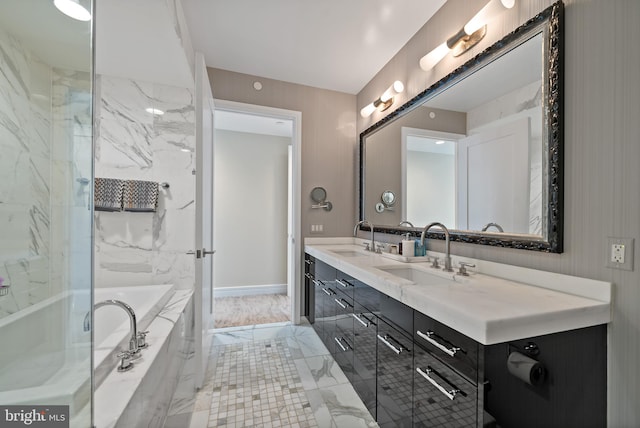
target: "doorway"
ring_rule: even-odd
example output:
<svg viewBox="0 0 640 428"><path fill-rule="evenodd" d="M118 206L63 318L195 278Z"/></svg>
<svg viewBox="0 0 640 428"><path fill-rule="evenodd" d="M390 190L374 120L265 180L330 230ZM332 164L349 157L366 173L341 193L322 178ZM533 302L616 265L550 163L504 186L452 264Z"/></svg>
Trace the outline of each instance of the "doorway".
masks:
<svg viewBox="0 0 640 428"><path fill-rule="evenodd" d="M214 129L216 142L215 149L214 230L216 254L216 267L214 281L214 299L217 309L214 313L214 329L287 321L298 323L300 318L298 267L300 260L298 244L299 229L299 187L301 116L299 112L219 100L215 100L216 109Z"/></svg>

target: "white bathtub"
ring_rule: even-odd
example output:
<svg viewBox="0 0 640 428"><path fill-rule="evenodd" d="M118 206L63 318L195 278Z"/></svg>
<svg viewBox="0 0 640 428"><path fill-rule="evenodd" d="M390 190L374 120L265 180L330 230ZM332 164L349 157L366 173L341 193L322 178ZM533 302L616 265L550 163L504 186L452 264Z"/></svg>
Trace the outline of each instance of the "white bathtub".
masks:
<svg viewBox="0 0 640 428"><path fill-rule="evenodd" d="M17 404L43 404L60 405L69 404L71 416L86 407L89 402L91 387L90 375L91 369L91 332L83 332L83 320L90 305L88 292L64 292L0 320L0 403L4 405ZM118 362L115 356L121 348L128 348L129 330L129 319L125 311L112 305L98 308L94 315L94 380L96 388L116 366ZM173 285L155 285L96 289L94 293L94 302L109 299L122 300L133 308L137 318L139 332L146 329L175 293Z"/></svg>
<svg viewBox="0 0 640 428"><path fill-rule="evenodd" d="M3 405L16 404L47 404L56 405L69 404L72 414L86 404L90 396L90 361L91 349L90 334L82 334L82 324L74 322L82 315L79 308L85 311L89 306L88 292L82 295L69 292L64 292L33 305L0 320L0 341L2 348L0 355L0 401Z"/></svg>
<svg viewBox="0 0 640 428"><path fill-rule="evenodd" d="M117 371L113 362L118 363L117 358L105 358L102 367L111 367L107 373L101 373L102 379L94 394L94 424L96 428L130 428L135 427L162 428L178 383L184 371L188 373L184 375L189 381L188 391L196 390L193 384L194 361L193 330L193 292L189 290L178 290L173 293L157 315L148 323L143 320L142 326L150 331L147 337L148 348L142 350L140 358L133 361L133 368L123 373ZM112 338L114 333L106 332L108 336L98 343L101 327L96 325L96 363L99 364L98 355L112 352L106 347L106 343L114 343L121 339L119 346L128 347L129 325L128 319L122 318L118 337ZM140 293L135 293L142 301L142 306L155 307L147 300L150 291L141 286ZM128 294L124 297L113 296L128 303L133 302L136 314L144 309L135 307L136 297ZM111 307L105 306L96 311L96 324L100 322L100 312ZM120 308L114 308L124 314ZM191 362L187 370L187 362Z"/></svg>
<svg viewBox="0 0 640 428"><path fill-rule="evenodd" d="M118 362L116 355L123 349L127 349L130 336L130 326L128 314L121 308L109 305L98 308L94 313L94 384L97 389ZM146 286L139 286L104 288L94 289L94 303L106 300L113 299L122 301L132 307L137 319L138 331L145 331L153 320L167 303L175 292L173 285L150 285Z"/></svg>

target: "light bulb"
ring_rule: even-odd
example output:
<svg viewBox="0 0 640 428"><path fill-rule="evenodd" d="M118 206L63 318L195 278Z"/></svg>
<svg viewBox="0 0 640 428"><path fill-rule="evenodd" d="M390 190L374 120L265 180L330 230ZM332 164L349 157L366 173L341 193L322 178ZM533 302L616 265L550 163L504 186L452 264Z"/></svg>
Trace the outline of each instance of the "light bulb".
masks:
<svg viewBox="0 0 640 428"><path fill-rule="evenodd" d="M443 43L424 56L420 60L420 66L424 71L428 71L432 69L435 65L443 59L449 51L449 49L445 41Z"/></svg>
<svg viewBox="0 0 640 428"><path fill-rule="evenodd" d="M464 31L467 35L471 35L476 31L481 28L492 18L498 14L504 9L511 9L515 4L515 0L490 0L464 27Z"/></svg>
<svg viewBox="0 0 640 428"><path fill-rule="evenodd" d="M380 100L384 103L385 103L396 95L404 91L404 86L402 82L398 80L399 81L395 81L380 97Z"/></svg>
<svg viewBox="0 0 640 428"><path fill-rule="evenodd" d="M91 20L91 13L83 6L79 2L79 0L54 0L54 4L59 11L72 18L81 21L87 21Z"/></svg>
<svg viewBox="0 0 640 428"><path fill-rule="evenodd" d="M376 109L376 108L373 103L368 104L368 105L361 109L360 113L363 118L369 117Z"/></svg>

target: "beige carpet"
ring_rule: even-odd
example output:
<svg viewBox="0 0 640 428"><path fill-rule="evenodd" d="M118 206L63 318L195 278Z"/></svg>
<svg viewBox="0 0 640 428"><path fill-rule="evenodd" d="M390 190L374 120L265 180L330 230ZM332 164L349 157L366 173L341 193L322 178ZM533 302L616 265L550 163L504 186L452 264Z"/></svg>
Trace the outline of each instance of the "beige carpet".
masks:
<svg viewBox="0 0 640 428"><path fill-rule="evenodd" d="M225 297L218 297L214 299L214 328L220 328L290 321L290 300L287 295L275 294L268 295L243 296Z"/></svg>

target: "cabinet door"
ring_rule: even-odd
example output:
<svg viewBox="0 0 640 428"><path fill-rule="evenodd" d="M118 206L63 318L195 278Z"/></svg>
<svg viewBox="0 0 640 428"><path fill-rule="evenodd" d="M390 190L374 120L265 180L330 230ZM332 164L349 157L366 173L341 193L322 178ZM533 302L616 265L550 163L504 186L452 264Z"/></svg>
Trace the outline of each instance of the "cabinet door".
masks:
<svg viewBox="0 0 640 428"><path fill-rule="evenodd" d="M354 303L353 322L353 338L354 342L353 363L353 379L352 383L356 391L367 408L374 418L376 418L376 371L377 317L372 313L356 302Z"/></svg>
<svg viewBox="0 0 640 428"><path fill-rule="evenodd" d="M315 322L315 289L313 281L315 278L315 261L314 257L307 254L305 254L305 272L304 276L305 290L305 303L304 307L305 309L304 313L307 317L309 323L313 325Z"/></svg>
<svg viewBox="0 0 640 428"><path fill-rule="evenodd" d="M333 300L336 305L335 331L334 342L334 358L341 368L351 383L353 380L353 351L354 347L353 332L353 300L338 291Z"/></svg>
<svg viewBox="0 0 640 428"><path fill-rule="evenodd" d="M416 344L414 348L414 369L413 414L414 426L418 427L443 428L464 428L477 426L477 388L448 366Z"/></svg>
<svg viewBox="0 0 640 428"><path fill-rule="evenodd" d="M377 420L380 427L412 427L412 397L413 371L412 340L404 334L379 319L377 337L378 341L377 346Z"/></svg>

